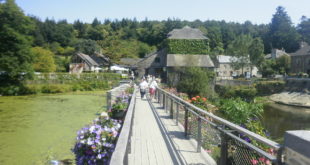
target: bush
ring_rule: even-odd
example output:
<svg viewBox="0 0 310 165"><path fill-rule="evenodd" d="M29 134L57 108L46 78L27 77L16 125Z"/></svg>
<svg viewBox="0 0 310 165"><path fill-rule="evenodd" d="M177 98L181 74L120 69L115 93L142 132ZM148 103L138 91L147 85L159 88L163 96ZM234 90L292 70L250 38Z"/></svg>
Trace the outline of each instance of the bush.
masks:
<svg viewBox="0 0 310 165"><path fill-rule="evenodd" d="M213 79L214 77L214 73L209 71L208 70L196 67L189 67L191 68L187 68L180 70L179 71L180 75L180 79L177 84L177 89L179 92L183 92L188 94L191 97L198 95L204 96L206 95L211 96L209 95L213 93L210 83Z"/></svg>
<svg viewBox="0 0 310 165"><path fill-rule="evenodd" d="M263 106L262 104L258 104L248 103L244 101L243 101L239 98L235 99L225 99L221 100L220 107L220 111L225 117L227 119L237 124L244 124L251 120L255 120L258 119L263 111Z"/></svg>
<svg viewBox="0 0 310 165"><path fill-rule="evenodd" d="M239 97L243 99L244 101L248 101L248 102L252 101L255 97L257 93L257 91L255 87L251 86L227 86L217 85L215 86L215 90L219 95L220 97L228 99L229 98L239 98Z"/></svg>
<svg viewBox="0 0 310 165"><path fill-rule="evenodd" d="M257 89L257 94L261 96L270 95L276 93L282 92L284 90L285 86L285 82L283 81L263 81L259 82L255 84L255 88Z"/></svg>
<svg viewBox="0 0 310 165"><path fill-rule="evenodd" d="M69 85L59 84L54 84L50 85L44 85L41 90L42 93L62 93L70 91L70 89L71 89Z"/></svg>

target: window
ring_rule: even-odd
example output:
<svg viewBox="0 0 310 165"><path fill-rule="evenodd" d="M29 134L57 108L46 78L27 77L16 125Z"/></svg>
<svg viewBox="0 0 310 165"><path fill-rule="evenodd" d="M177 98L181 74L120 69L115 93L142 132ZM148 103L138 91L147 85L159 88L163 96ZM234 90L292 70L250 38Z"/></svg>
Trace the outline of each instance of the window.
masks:
<svg viewBox="0 0 310 165"><path fill-rule="evenodd" d="M160 63L160 58L158 57L155 58L155 63Z"/></svg>

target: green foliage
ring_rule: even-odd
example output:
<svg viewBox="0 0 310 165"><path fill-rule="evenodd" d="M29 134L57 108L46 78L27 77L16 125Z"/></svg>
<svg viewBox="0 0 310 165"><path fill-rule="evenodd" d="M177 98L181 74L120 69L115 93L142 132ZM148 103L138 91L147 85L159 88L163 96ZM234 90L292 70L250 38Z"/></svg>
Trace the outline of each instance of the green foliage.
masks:
<svg viewBox="0 0 310 165"><path fill-rule="evenodd" d="M54 58L56 66L56 71L59 72L67 72L69 67L70 61L71 63L71 58L67 56L60 56L56 55L55 57L54 55Z"/></svg>
<svg viewBox="0 0 310 165"><path fill-rule="evenodd" d="M262 72L262 76L265 77L270 77L276 74L277 73L276 66L276 61L274 60L264 60L261 66L260 71Z"/></svg>
<svg viewBox="0 0 310 165"><path fill-rule="evenodd" d="M234 40L232 42L228 47L228 52L236 58L233 58L231 62L232 62L232 67L236 69L242 69L242 75L244 72L244 68L250 65L250 60L249 53L250 47L252 43L253 39L250 35L242 35L240 36L239 36Z"/></svg>
<svg viewBox="0 0 310 165"><path fill-rule="evenodd" d="M89 55L93 55L96 52L100 52L100 48L99 46L94 40L80 39L80 41L79 39L75 45L74 44L76 51L84 53Z"/></svg>
<svg viewBox="0 0 310 165"><path fill-rule="evenodd" d="M280 49L284 48L287 52L293 52L297 50L299 48L300 36L297 32L296 28L293 25L290 18L285 10L285 8L281 6L277 7L276 12L273 16L270 26L269 36L273 48L277 48Z"/></svg>
<svg viewBox="0 0 310 165"><path fill-rule="evenodd" d="M289 56L282 56L276 59L276 68L278 72L278 73L283 74L287 74L289 72L291 65L291 57Z"/></svg>
<svg viewBox="0 0 310 165"><path fill-rule="evenodd" d="M56 66L54 62L54 56L55 56L52 52L41 47L33 47L31 50L31 54L32 54L34 58L33 63L33 67L35 71L40 72L52 72L56 71Z"/></svg>
<svg viewBox="0 0 310 165"><path fill-rule="evenodd" d="M8 73L7 74L4 82L0 82L2 85L6 85L19 84L21 81L20 76L22 73L29 74L32 72L32 57L30 53L30 47L32 42L32 38L30 35L34 28L34 24L29 17L25 16L21 9L15 4L14 0L8 0L3 3L0 3L0 65L0 71Z"/></svg>
<svg viewBox="0 0 310 165"><path fill-rule="evenodd" d="M258 95L263 96L270 95L276 93L278 93L283 91L285 87L285 82L283 81L260 81L262 82L257 82L255 85L255 87L257 90Z"/></svg>
<svg viewBox="0 0 310 165"><path fill-rule="evenodd" d="M310 19L304 16L301 19L301 21L297 28L298 32L300 33L303 40L303 41L307 41L305 42L310 43Z"/></svg>
<svg viewBox="0 0 310 165"><path fill-rule="evenodd" d="M50 84L48 85L44 85L41 90L42 93L62 93L69 92L70 90L70 85L60 84Z"/></svg>
<svg viewBox="0 0 310 165"><path fill-rule="evenodd" d="M253 86L226 86L216 85L215 88L215 90L221 98L229 99L230 98L236 98L240 97L243 100L249 102L253 101L257 93L257 91L255 87Z"/></svg>
<svg viewBox="0 0 310 165"><path fill-rule="evenodd" d="M258 104L248 103L244 101L243 101L239 98L235 99L227 99L221 100L220 110L221 110L225 117L227 119L237 124L244 124L248 122L249 120L253 119L257 119L261 117L261 113L263 112L263 106L262 104Z"/></svg>
<svg viewBox="0 0 310 165"><path fill-rule="evenodd" d="M249 51L250 61L252 65L252 66L256 66L256 67L260 68L260 67L262 64L264 60L264 56L263 51L264 53L264 49L263 40L262 42L261 38L255 38L252 42L250 46L249 47Z"/></svg>
<svg viewBox="0 0 310 165"><path fill-rule="evenodd" d="M171 54L208 54L209 50L208 40L194 40L176 39L169 39L167 40L168 52Z"/></svg>
<svg viewBox="0 0 310 165"><path fill-rule="evenodd" d="M180 73L180 80L177 85L177 90L184 93L187 93L190 97L198 95L203 96L207 94L211 95L212 93L211 85L210 85L214 77L214 73L205 69L200 68L196 67L188 67L190 68L185 68L179 71Z"/></svg>
<svg viewBox="0 0 310 165"><path fill-rule="evenodd" d="M113 38L109 38L105 41L102 41L98 42L102 49L104 54L108 56L113 62L117 62L121 59L120 58L130 57L128 58L135 58L139 57L142 58L147 54L155 50L155 47L152 47L142 42L134 40L123 40L116 37L111 37Z"/></svg>

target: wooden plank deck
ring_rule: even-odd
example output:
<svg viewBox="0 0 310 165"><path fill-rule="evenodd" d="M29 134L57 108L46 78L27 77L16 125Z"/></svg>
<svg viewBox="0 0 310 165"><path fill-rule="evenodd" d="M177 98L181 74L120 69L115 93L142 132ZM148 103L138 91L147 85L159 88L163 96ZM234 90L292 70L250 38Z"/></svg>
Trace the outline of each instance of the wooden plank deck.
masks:
<svg viewBox="0 0 310 165"><path fill-rule="evenodd" d="M184 132L180 126L177 126L173 120L169 118L169 116L162 108L158 103L154 102L149 103L146 99L142 100L139 95L136 101L136 105L134 115L133 132L131 140L131 152L128 156L128 161L129 165L159 165L182 164L205 164L209 165L217 164L204 152L196 152L196 148L191 140L184 137Z"/></svg>

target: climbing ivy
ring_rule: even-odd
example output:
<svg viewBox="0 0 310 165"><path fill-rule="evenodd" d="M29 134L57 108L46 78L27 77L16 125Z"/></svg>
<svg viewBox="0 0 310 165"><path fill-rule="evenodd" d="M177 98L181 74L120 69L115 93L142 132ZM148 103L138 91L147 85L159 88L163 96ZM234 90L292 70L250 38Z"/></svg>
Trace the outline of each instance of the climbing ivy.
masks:
<svg viewBox="0 0 310 165"><path fill-rule="evenodd" d="M168 52L171 54L207 54L209 51L209 45L207 40L197 40L173 39L169 39L168 41L167 39Z"/></svg>

